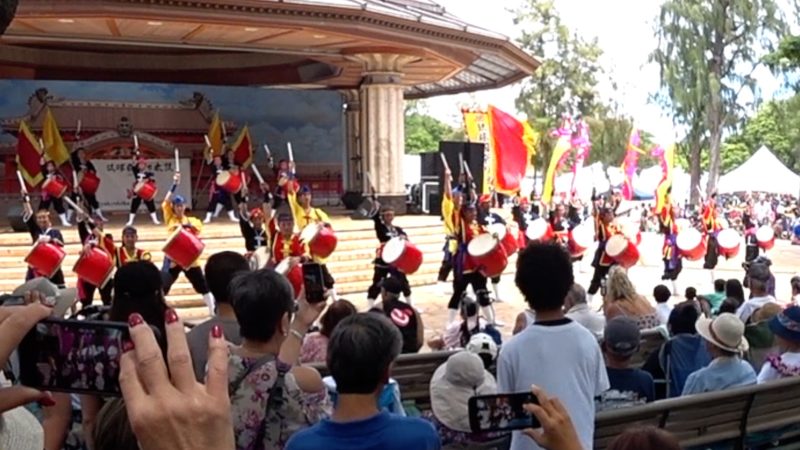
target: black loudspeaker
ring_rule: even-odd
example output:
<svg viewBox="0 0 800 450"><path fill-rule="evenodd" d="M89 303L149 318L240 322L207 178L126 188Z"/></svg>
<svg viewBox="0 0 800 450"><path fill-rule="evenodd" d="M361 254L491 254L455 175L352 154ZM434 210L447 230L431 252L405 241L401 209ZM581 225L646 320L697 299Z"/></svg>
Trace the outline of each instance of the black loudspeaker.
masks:
<svg viewBox="0 0 800 450"><path fill-rule="evenodd" d="M444 154L453 176L453 181L457 183L463 170L460 166L459 154L468 165L474 179L478 194L483 191L484 152L485 150L485 145L481 143L445 141L440 141L439 146L440 153ZM436 175L442 177L444 172L444 168L440 157L437 153L436 166ZM425 161L421 162L424 166Z"/></svg>
<svg viewBox="0 0 800 450"><path fill-rule="evenodd" d="M429 215L438 216L442 216L441 207L442 197L440 187L439 185L431 185L425 193L428 201L427 204L429 212L428 213Z"/></svg>
<svg viewBox="0 0 800 450"><path fill-rule="evenodd" d="M342 202L347 210L355 210L359 206L363 199L363 196L361 192L353 191L347 191L341 198Z"/></svg>
<svg viewBox="0 0 800 450"><path fill-rule="evenodd" d="M14 205L9 208L7 212L7 217L10 227L16 232L21 232L28 231L27 224L23 220L23 209L21 205Z"/></svg>
<svg viewBox="0 0 800 450"><path fill-rule="evenodd" d="M441 159L438 152L432 152L430 153L424 153L420 154L421 176L422 179L434 177L438 179L441 177L441 173L440 169L441 163Z"/></svg>

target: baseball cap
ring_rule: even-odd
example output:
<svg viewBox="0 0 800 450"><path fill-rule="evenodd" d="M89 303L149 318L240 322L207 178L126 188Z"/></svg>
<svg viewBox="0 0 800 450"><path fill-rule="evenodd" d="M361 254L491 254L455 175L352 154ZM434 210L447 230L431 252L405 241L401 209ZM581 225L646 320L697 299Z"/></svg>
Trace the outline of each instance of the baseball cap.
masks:
<svg viewBox="0 0 800 450"><path fill-rule="evenodd" d="M54 317L62 318L70 307L75 303L77 296L77 290L74 288L67 288L61 289L45 277L36 277L19 286L13 291L12 295L17 296L21 296L34 291L38 292L46 298L54 299L53 312Z"/></svg>
<svg viewBox="0 0 800 450"><path fill-rule="evenodd" d="M309 194L311 193L311 189L309 185L302 185L299 190L299 194Z"/></svg>
<svg viewBox="0 0 800 450"><path fill-rule="evenodd" d="M179 195L174 195L171 200L172 204L175 205L183 205L185 204L185 200L183 196Z"/></svg>
<svg viewBox="0 0 800 450"><path fill-rule="evenodd" d="M383 281L380 287L390 293L399 295L402 291L402 284L399 279L390 276Z"/></svg>
<svg viewBox="0 0 800 450"><path fill-rule="evenodd" d="M607 323L604 333L604 342L607 350L616 355L624 357L633 355L638 349L640 344L641 334L636 321L630 318L621 316L614 318Z"/></svg>

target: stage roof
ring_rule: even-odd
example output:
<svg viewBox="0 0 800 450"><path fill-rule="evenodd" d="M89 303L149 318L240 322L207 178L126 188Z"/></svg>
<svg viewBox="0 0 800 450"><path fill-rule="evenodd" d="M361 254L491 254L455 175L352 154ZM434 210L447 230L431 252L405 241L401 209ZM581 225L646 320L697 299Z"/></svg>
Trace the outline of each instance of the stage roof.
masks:
<svg viewBox="0 0 800 450"><path fill-rule="evenodd" d="M310 89L354 89L360 84L362 68L352 55L371 52L411 55L419 58L404 68L405 98L419 98L499 87L518 81L532 73L540 64L504 36L463 22L432 1L417 0L20 0L16 16L0 41L0 78L152 82L271 86Z"/></svg>

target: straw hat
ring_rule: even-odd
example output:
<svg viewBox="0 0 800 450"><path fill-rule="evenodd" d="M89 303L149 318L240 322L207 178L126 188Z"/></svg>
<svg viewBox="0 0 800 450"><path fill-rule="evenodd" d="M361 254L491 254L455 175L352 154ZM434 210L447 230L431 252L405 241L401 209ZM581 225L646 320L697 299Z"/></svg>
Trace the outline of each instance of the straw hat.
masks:
<svg viewBox="0 0 800 450"><path fill-rule="evenodd" d="M23 407L17 407L0 415L0 449L17 450L41 450L44 446L44 433L41 426L35 417Z"/></svg>
<svg viewBox="0 0 800 450"><path fill-rule="evenodd" d="M746 352L749 347L747 340L744 337L745 325L738 317L730 313L723 313L713 319L701 318L696 321L696 328L699 335L721 349L731 352Z"/></svg>
<svg viewBox="0 0 800 450"><path fill-rule="evenodd" d="M449 429L464 432L471 432L468 415L468 401L470 397L478 395L491 395L496 393L497 389L495 379L484 367L482 360L476 355L467 351L461 351L449 357L446 362L438 367L433 376L430 383L430 393L432 410L436 419Z"/></svg>

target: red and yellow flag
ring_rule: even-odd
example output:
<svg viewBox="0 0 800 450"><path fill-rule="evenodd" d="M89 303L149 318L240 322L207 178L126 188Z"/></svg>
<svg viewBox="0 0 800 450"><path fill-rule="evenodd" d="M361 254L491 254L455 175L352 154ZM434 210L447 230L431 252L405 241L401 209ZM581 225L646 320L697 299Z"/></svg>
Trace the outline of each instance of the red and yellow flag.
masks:
<svg viewBox="0 0 800 450"><path fill-rule="evenodd" d="M41 171L41 164L42 150L33 134L24 120L20 122L17 144L16 159L17 168L23 176L29 188L35 187L43 181L43 175Z"/></svg>
<svg viewBox="0 0 800 450"><path fill-rule="evenodd" d="M205 149L204 155L206 160L210 160L214 157L223 155L223 134L221 121L218 110L214 115L208 130L207 135L210 146Z"/></svg>
<svg viewBox="0 0 800 450"><path fill-rule="evenodd" d="M230 146L234 154L234 163L243 169L248 168L252 162L253 156L253 151L252 140L250 135L248 126L246 124L241 130L235 142Z"/></svg>
<svg viewBox="0 0 800 450"><path fill-rule="evenodd" d="M495 189L499 192L507 194L514 194L519 191L521 182L525 175L531 156L535 150L534 143L536 139L536 134L527 122L523 122L493 106L489 106L489 112L490 136L493 164L492 164L494 184Z"/></svg>
<svg viewBox="0 0 800 450"><path fill-rule="evenodd" d="M674 158L675 148L674 143L665 148L658 146L651 151L651 155L658 158L662 171L662 178L656 189L656 203L655 210L658 214L669 206L670 200L669 192L672 185L673 177Z"/></svg>
<svg viewBox="0 0 800 450"><path fill-rule="evenodd" d="M566 160L572 148L570 136L565 134L559 136L552 153L551 159L549 163L544 182L543 190L541 198L544 204L548 204L551 202L555 187L555 179L558 171Z"/></svg>
<svg viewBox="0 0 800 450"><path fill-rule="evenodd" d="M42 126L42 138L44 145L44 152L47 158L52 161L58 166L64 163L70 159L69 151L62 138L54 116L49 107L46 107L45 114Z"/></svg>

